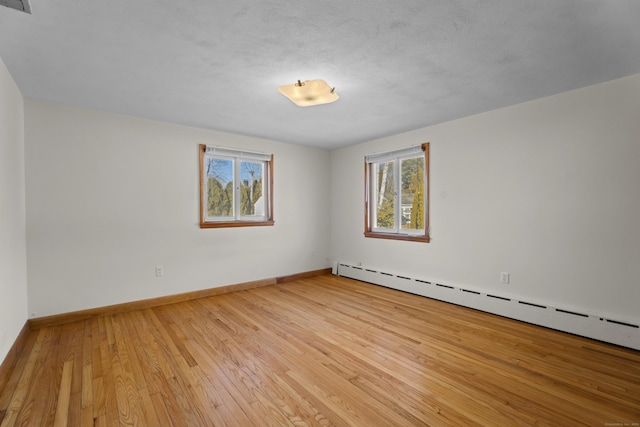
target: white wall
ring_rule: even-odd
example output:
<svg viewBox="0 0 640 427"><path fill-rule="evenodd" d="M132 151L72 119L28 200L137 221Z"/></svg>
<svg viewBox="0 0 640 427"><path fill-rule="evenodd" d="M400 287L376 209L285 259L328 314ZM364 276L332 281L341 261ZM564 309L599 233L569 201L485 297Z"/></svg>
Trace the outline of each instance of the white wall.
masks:
<svg viewBox="0 0 640 427"><path fill-rule="evenodd" d="M25 186L24 133L24 115L23 98L3 62L0 58L0 364L4 359L27 319L27 294L25 232Z"/></svg>
<svg viewBox="0 0 640 427"><path fill-rule="evenodd" d="M581 308L592 313L615 313L620 320L640 320L640 135L640 74L558 95L378 140L332 152L332 258L339 261L355 263L479 290L525 297L557 306ZM363 238L363 159L366 154L419 144L431 141L431 224L433 241L429 244ZM511 273L511 285L499 284L500 271Z"/></svg>
<svg viewBox="0 0 640 427"><path fill-rule="evenodd" d="M328 213L330 156L328 152L257 139L25 99L26 180L27 188L27 246L29 285L29 312L36 317L291 274L328 267L330 222ZM201 143L274 153L274 188L275 226L200 230L198 198L198 147ZM164 265L164 277L155 277L155 265Z"/></svg>

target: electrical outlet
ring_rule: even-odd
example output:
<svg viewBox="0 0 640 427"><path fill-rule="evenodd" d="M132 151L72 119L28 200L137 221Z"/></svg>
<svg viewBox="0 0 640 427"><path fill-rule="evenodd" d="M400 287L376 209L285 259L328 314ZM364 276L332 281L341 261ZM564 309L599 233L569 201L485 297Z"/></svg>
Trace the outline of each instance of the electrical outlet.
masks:
<svg viewBox="0 0 640 427"><path fill-rule="evenodd" d="M503 284L509 284L510 282L510 273L506 272L501 272L500 277L500 282Z"/></svg>
<svg viewBox="0 0 640 427"><path fill-rule="evenodd" d="M155 273L156 277L162 277L164 274L164 270L163 266L156 266L155 269Z"/></svg>

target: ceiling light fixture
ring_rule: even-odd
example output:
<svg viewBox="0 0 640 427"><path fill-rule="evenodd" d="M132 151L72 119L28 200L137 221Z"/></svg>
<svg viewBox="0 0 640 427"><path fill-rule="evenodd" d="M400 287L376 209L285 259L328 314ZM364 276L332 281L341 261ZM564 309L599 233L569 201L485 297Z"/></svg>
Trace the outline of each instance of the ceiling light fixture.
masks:
<svg viewBox="0 0 640 427"><path fill-rule="evenodd" d="M297 105L302 107L311 106L329 103L336 101L339 97L335 91L335 87L331 87L325 80L306 80L303 82L300 80L293 84L279 86L278 91Z"/></svg>

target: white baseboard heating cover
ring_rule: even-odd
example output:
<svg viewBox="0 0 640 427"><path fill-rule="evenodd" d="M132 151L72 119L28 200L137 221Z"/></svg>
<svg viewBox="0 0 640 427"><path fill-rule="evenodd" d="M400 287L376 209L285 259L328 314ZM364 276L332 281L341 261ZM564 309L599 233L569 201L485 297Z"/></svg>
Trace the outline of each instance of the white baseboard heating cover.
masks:
<svg viewBox="0 0 640 427"><path fill-rule="evenodd" d="M455 304L546 327L634 349L640 350L640 322L623 320L613 316L589 313L585 311L552 306L548 304L495 293L486 293L471 289L409 277L362 266L356 266L345 263L337 263L334 274L374 284Z"/></svg>

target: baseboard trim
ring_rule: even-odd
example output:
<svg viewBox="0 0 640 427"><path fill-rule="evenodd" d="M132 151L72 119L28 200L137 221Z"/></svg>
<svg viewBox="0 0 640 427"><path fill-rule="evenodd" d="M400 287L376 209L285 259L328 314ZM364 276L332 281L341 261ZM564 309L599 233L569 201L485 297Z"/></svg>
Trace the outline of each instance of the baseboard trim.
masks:
<svg viewBox="0 0 640 427"><path fill-rule="evenodd" d="M12 346L0 366L0 395L1 395L5 387L10 380L11 376L20 356L24 350L26 345L30 330L31 330L29 322L28 320L22 328Z"/></svg>
<svg viewBox="0 0 640 427"><path fill-rule="evenodd" d="M39 329L45 327L60 325L77 321L80 321L102 316L122 313L164 305L182 302L196 299L203 298L265 286L281 283L285 283L302 279L331 273L331 268L327 268L289 275L225 286L178 294L124 303L65 313L31 319L28 321L30 329Z"/></svg>
<svg viewBox="0 0 640 427"><path fill-rule="evenodd" d="M321 275L330 274L332 273L332 268L326 268L324 269L316 270L285 276L280 277L276 278L277 283L285 283L317 276Z"/></svg>

